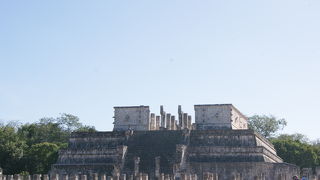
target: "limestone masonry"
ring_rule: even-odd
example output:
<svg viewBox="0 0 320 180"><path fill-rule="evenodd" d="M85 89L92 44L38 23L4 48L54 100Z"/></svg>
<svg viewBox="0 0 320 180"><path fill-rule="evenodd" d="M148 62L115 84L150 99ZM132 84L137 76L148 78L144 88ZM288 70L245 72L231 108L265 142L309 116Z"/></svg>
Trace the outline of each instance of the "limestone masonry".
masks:
<svg viewBox="0 0 320 180"><path fill-rule="evenodd" d="M73 133L70 138L68 148L60 151L58 161L52 167L51 174L67 174L71 176L75 174L101 174L118 179L131 179L139 177L139 179L181 179L244 180L288 180L299 173L299 167L286 163L278 156L272 144L265 138L248 128L247 118L231 104L212 104L208 105L195 105L195 123L192 122L192 116L182 111L182 106L178 106L178 116L166 112L161 105L159 115L150 112L149 106L138 106L114 107L114 129L110 132L78 133Z"/></svg>

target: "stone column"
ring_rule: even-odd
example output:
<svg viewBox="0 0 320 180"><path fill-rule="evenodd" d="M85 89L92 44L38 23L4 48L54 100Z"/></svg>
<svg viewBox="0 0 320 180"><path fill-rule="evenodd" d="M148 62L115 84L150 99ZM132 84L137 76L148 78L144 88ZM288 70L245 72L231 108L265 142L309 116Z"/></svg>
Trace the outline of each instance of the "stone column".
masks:
<svg viewBox="0 0 320 180"><path fill-rule="evenodd" d="M78 180L79 176L78 178L78 174L73 174L71 175L70 176L70 180Z"/></svg>
<svg viewBox="0 0 320 180"><path fill-rule="evenodd" d="M63 174L62 176L62 180L68 180L69 178L67 174ZM40 178L40 180L41 180L41 179Z"/></svg>
<svg viewBox="0 0 320 180"><path fill-rule="evenodd" d="M180 180L186 180L186 174L184 173L180 173Z"/></svg>
<svg viewBox="0 0 320 180"><path fill-rule="evenodd" d="M143 173L142 176L142 180L148 180L148 174Z"/></svg>
<svg viewBox="0 0 320 180"><path fill-rule="evenodd" d="M100 180L106 180L107 177L106 174L102 174L100 177Z"/></svg>
<svg viewBox="0 0 320 180"><path fill-rule="evenodd" d="M160 180L165 180L165 176L164 173L161 173Z"/></svg>
<svg viewBox="0 0 320 180"><path fill-rule="evenodd" d="M113 180L113 177L112 176L108 176L107 179L108 180Z"/></svg>
<svg viewBox="0 0 320 180"><path fill-rule="evenodd" d="M21 176L19 174L15 174L14 176L14 180L21 180Z"/></svg>
<svg viewBox="0 0 320 180"><path fill-rule="evenodd" d="M178 128L176 129L182 129L183 121L183 112L180 104L178 107Z"/></svg>
<svg viewBox="0 0 320 180"><path fill-rule="evenodd" d="M164 178L166 180L170 180L170 175L168 174L166 174Z"/></svg>
<svg viewBox="0 0 320 180"><path fill-rule="evenodd" d="M188 114L187 113L183 113L183 120L182 129L187 129L188 121Z"/></svg>
<svg viewBox="0 0 320 180"><path fill-rule="evenodd" d="M1 172L0 175L0 180L3 180L3 176Z"/></svg>
<svg viewBox="0 0 320 180"><path fill-rule="evenodd" d="M156 130L155 125L156 127L155 123L156 125L155 120L155 115L156 114L152 113L150 115L150 130Z"/></svg>
<svg viewBox="0 0 320 180"><path fill-rule="evenodd" d="M57 174L51 174L50 180L59 180L59 175Z"/></svg>
<svg viewBox="0 0 320 180"><path fill-rule="evenodd" d="M13 177L13 175L7 175L7 180L14 180Z"/></svg>
<svg viewBox="0 0 320 180"><path fill-rule="evenodd" d="M126 174L122 174L120 177L120 180L126 180Z"/></svg>
<svg viewBox="0 0 320 180"><path fill-rule="evenodd" d="M175 123L175 116L171 116L171 128L169 129L173 130L176 130Z"/></svg>
<svg viewBox="0 0 320 180"><path fill-rule="evenodd" d="M160 179L160 156L156 156L158 157L155 157L155 177L158 179Z"/></svg>
<svg viewBox="0 0 320 180"><path fill-rule="evenodd" d="M161 122L161 128L165 128L165 119L166 113L163 109L163 106L161 104L160 108Z"/></svg>
<svg viewBox="0 0 320 180"><path fill-rule="evenodd" d="M320 166L319 166L315 168L315 172L316 174L317 180L320 180Z"/></svg>
<svg viewBox="0 0 320 180"><path fill-rule="evenodd" d="M213 179L211 180L218 180L219 178L218 174L217 173L213 173Z"/></svg>
<svg viewBox="0 0 320 180"><path fill-rule="evenodd" d="M192 180L197 180L198 178L197 179L197 174L192 174Z"/></svg>
<svg viewBox="0 0 320 180"><path fill-rule="evenodd" d="M119 174L115 174L113 177L113 180L120 180L120 175Z"/></svg>
<svg viewBox="0 0 320 180"><path fill-rule="evenodd" d="M93 173L92 176L92 180L98 180L99 176L98 173Z"/></svg>
<svg viewBox="0 0 320 180"><path fill-rule="evenodd" d="M34 174L33 176L33 180L41 180L41 175L39 174Z"/></svg>
<svg viewBox="0 0 320 180"><path fill-rule="evenodd" d="M160 128L160 116L156 116L156 130L159 130Z"/></svg>
<svg viewBox="0 0 320 180"><path fill-rule="evenodd" d="M212 174L208 172L207 172L203 174L203 180L212 180L213 178Z"/></svg>
<svg viewBox="0 0 320 180"><path fill-rule="evenodd" d="M192 116L190 115L188 115L188 126L187 124L188 128L189 129L191 130L192 128Z"/></svg>
<svg viewBox="0 0 320 180"><path fill-rule="evenodd" d="M48 174L44 174L42 180L49 180L49 175Z"/></svg>
<svg viewBox="0 0 320 180"><path fill-rule="evenodd" d="M171 127L170 123L171 125L171 114L169 113L167 114L166 115L166 129L169 130L170 130Z"/></svg>
<svg viewBox="0 0 320 180"><path fill-rule="evenodd" d="M132 175L130 175L129 178L129 180L134 180L134 176Z"/></svg>
<svg viewBox="0 0 320 180"><path fill-rule="evenodd" d="M87 175L83 174L82 176L81 174L81 180L87 180Z"/></svg>
<svg viewBox="0 0 320 180"><path fill-rule="evenodd" d="M140 157L134 157L134 176L137 176L139 172L139 169Z"/></svg>

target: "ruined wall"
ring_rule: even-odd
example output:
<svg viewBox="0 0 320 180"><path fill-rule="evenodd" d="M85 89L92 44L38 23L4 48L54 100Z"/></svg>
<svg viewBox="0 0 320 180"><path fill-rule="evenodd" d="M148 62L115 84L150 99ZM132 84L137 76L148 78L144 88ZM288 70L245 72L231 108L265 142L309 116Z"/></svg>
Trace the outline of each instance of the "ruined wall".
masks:
<svg viewBox="0 0 320 180"><path fill-rule="evenodd" d="M236 107L231 106L231 115L232 129L248 129L248 124L247 119L240 111L235 108Z"/></svg>
<svg viewBox="0 0 320 180"><path fill-rule="evenodd" d="M231 112L230 105L196 105L194 106L195 112L195 122L197 126L197 129L231 129Z"/></svg>
<svg viewBox="0 0 320 180"><path fill-rule="evenodd" d="M120 130L124 130L124 131L129 129L142 131L149 130L150 128L150 113L149 106L129 106L127 107L114 107L114 130L118 131Z"/></svg>

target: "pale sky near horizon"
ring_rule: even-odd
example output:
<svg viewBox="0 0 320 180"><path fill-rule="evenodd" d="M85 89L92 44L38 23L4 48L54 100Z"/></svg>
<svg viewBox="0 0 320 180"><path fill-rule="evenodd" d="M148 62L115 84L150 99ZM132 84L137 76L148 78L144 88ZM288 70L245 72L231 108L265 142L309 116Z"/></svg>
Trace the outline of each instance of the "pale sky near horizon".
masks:
<svg viewBox="0 0 320 180"><path fill-rule="evenodd" d="M193 114L193 104L201 104L232 103L243 113L249 116L255 114L272 114L287 120L288 124L283 133L302 133L313 139L320 138L319 128L320 86L319 82L320 72L320 0L270 0L266 1L248 0L203 0L199 1L193 0L103 0L99 1L65 0L44 1L40 0L1 0L0 5L0 121L18 120L22 122L34 122L43 117L55 117L62 113L70 113L78 116L84 124L93 125L99 130L113 130L113 106L130 105L150 105L151 111L159 114L159 106L163 104L167 112L177 115L177 106L181 104L184 111Z"/></svg>

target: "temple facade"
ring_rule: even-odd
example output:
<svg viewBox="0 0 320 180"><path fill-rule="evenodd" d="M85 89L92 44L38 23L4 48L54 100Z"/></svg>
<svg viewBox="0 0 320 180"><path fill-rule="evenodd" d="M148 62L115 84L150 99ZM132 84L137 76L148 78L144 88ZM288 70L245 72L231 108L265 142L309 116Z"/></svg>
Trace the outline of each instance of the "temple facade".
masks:
<svg viewBox="0 0 320 180"><path fill-rule="evenodd" d="M159 115L151 113L148 106L127 106L114 108L114 130L109 132L72 133L69 142L68 148L60 151L58 160L52 167L51 174L105 174L111 177L121 177L134 178L146 174L149 179L190 179L207 179L232 180L288 180L299 173L299 167L286 163L278 156L273 146L268 140L252 130L248 129L247 118L231 104L210 104L208 105L195 105L194 122L191 115L182 111L182 106L178 106L177 116L166 112L161 105Z"/></svg>

